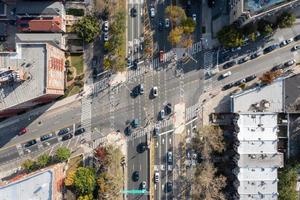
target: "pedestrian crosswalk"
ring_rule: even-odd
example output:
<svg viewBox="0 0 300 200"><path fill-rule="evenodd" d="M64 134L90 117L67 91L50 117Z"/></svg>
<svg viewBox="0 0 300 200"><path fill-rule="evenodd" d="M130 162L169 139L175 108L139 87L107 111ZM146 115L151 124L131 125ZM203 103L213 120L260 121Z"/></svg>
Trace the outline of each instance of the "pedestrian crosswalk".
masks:
<svg viewBox="0 0 300 200"><path fill-rule="evenodd" d="M138 69L134 70L129 70L127 74L127 80L130 81L136 81L139 77L148 72L148 71L147 67L143 65L142 67L141 65Z"/></svg>
<svg viewBox="0 0 300 200"><path fill-rule="evenodd" d="M85 129L87 134L84 135L90 135L91 129L91 122L92 112L91 114L92 106L92 99L85 97L83 98L82 99L82 104L81 109L82 107L81 118L81 126L86 128ZM87 139L89 139L88 137Z"/></svg>
<svg viewBox="0 0 300 200"><path fill-rule="evenodd" d="M99 81L94 83L92 88L93 94L96 94L104 90L105 89L109 86L110 79L111 78L108 77L104 78Z"/></svg>
<svg viewBox="0 0 300 200"><path fill-rule="evenodd" d="M190 107L186 108L185 114L186 112L185 119L187 121L191 120L196 117L197 117L199 111L200 105L199 103L196 104Z"/></svg>

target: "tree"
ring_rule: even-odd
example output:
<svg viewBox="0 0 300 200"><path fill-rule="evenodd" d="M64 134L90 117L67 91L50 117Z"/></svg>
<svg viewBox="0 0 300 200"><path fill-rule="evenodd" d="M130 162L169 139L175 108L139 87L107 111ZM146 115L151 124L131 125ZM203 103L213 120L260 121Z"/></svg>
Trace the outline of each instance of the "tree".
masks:
<svg viewBox="0 0 300 200"><path fill-rule="evenodd" d="M71 155L71 151L67 148L65 147L61 147L56 150L55 158L60 162L62 162L68 160Z"/></svg>
<svg viewBox="0 0 300 200"><path fill-rule="evenodd" d="M82 195L77 198L77 200L93 200L94 199L92 194L85 194L87 195Z"/></svg>
<svg viewBox="0 0 300 200"><path fill-rule="evenodd" d="M108 70L112 68L112 64L110 59L108 58L104 58L103 62L103 66L105 70Z"/></svg>
<svg viewBox="0 0 300 200"><path fill-rule="evenodd" d="M77 35L81 38L86 42L89 43L93 41L95 37L99 35L100 33L100 26L97 18L89 15L85 16L81 19L75 24L73 26L73 31L77 33Z"/></svg>
<svg viewBox="0 0 300 200"><path fill-rule="evenodd" d="M283 170L280 170L278 175L279 181L278 185L279 199L282 200L296 200L298 199L298 195L296 190L295 190L297 182L298 173L297 172L299 165L298 167L294 166L287 165Z"/></svg>
<svg viewBox="0 0 300 200"><path fill-rule="evenodd" d="M24 161L21 166L22 166L22 168L26 170L28 172L30 172L34 170L35 168L35 162L32 160L28 159Z"/></svg>
<svg viewBox="0 0 300 200"><path fill-rule="evenodd" d="M187 18L184 20L182 20L181 25L183 29L183 32L186 34L190 34L194 32L196 25L195 21L191 18Z"/></svg>
<svg viewBox="0 0 300 200"><path fill-rule="evenodd" d="M185 48L187 48L192 47L193 43L193 40L189 37L185 38L184 38L182 42L182 46Z"/></svg>
<svg viewBox="0 0 300 200"><path fill-rule="evenodd" d="M260 20L258 23L258 31L264 36L266 36L272 34L274 30L273 29L272 24L268 21L264 20Z"/></svg>
<svg viewBox="0 0 300 200"><path fill-rule="evenodd" d="M37 160L37 165L40 167L45 167L50 161L50 156L46 154L43 154L39 156Z"/></svg>
<svg viewBox="0 0 300 200"><path fill-rule="evenodd" d="M91 168L79 167L76 172L74 178L74 186L77 192L81 195L92 194L96 185L95 175L95 171Z"/></svg>
<svg viewBox="0 0 300 200"><path fill-rule="evenodd" d="M294 14L286 12L282 13L277 19L277 23L280 28L285 28L292 27L296 20L296 18Z"/></svg>
<svg viewBox="0 0 300 200"><path fill-rule="evenodd" d="M74 183L74 179L76 171L74 169L73 171L69 171L65 179L64 180L65 185L68 186L72 186Z"/></svg>
<svg viewBox="0 0 300 200"><path fill-rule="evenodd" d="M172 45L176 45L179 44L179 43L181 40L183 32L183 29L180 27L175 27L175 28L171 30L169 34L168 39Z"/></svg>
<svg viewBox="0 0 300 200"><path fill-rule="evenodd" d="M181 23L181 21L186 19L186 15L184 10L181 7L177 6L169 5L171 6L169 6L165 9L165 13L170 19L173 25L175 26Z"/></svg>
<svg viewBox="0 0 300 200"><path fill-rule="evenodd" d="M260 77L261 82L266 84L270 84L278 77L282 74L282 71L280 70L276 70L278 71L269 71L263 74L262 77Z"/></svg>
<svg viewBox="0 0 300 200"><path fill-rule="evenodd" d="M220 43L226 47L237 47L243 45L244 42L242 34L233 26L225 26L217 33L217 37Z"/></svg>

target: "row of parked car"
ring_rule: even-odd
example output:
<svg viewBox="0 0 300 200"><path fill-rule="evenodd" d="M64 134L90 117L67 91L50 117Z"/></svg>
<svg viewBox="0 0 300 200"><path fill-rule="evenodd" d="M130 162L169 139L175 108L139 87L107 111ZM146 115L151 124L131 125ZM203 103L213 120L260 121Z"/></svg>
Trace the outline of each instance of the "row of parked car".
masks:
<svg viewBox="0 0 300 200"><path fill-rule="evenodd" d="M250 82L251 81L255 79L256 77L256 75L253 75L249 76L243 79L238 80L238 81L227 84L224 86L223 86L222 90L227 90L235 86L238 86L244 83Z"/></svg>
<svg viewBox="0 0 300 200"><path fill-rule="evenodd" d="M57 135L62 137L62 141L68 140L72 138L73 137L73 133L70 128L63 128L56 132L56 135L55 133L51 133L44 135L39 138L41 142L44 142L50 139L55 137ZM36 144L37 144L38 139L34 139L29 141L24 144L24 147L27 148ZM82 127L76 130L75 129L74 135L76 136L81 134L85 132L85 129ZM24 132L23 134L25 134Z"/></svg>

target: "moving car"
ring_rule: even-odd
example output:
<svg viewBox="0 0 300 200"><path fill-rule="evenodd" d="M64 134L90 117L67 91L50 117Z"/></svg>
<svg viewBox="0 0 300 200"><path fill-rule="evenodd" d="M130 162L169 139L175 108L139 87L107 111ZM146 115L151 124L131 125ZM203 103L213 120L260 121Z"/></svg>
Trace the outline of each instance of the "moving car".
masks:
<svg viewBox="0 0 300 200"><path fill-rule="evenodd" d="M237 64L236 63L236 62L237 61L233 60L229 62L227 62L227 63L223 65L223 69L227 69L232 67Z"/></svg>
<svg viewBox="0 0 300 200"><path fill-rule="evenodd" d="M292 38L285 40L280 43L280 47L286 46L287 45L294 41L294 39Z"/></svg>
<svg viewBox="0 0 300 200"><path fill-rule="evenodd" d="M64 141L72 138L74 136L70 133L67 134L62 137L62 141Z"/></svg>
<svg viewBox="0 0 300 200"><path fill-rule="evenodd" d="M157 183L159 182L159 172L155 172L154 177L154 182Z"/></svg>
<svg viewBox="0 0 300 200"><path fill-rule="evenodd" d="M133 181L135 181L135 182L139 180L139 171L134 171L132 177Z"/></svg>
<svg viewBox="0 0 300 200"><path fill-rule="evenodd" d="M165 20L165 27L168 28L170 27L170 21L167 17Z"/></svg>
<svg viewBox="0 0 300 200"><path fill-rule="evenodd" d="M151 18L155 17L155 11L154 7L151 7L150 10L150 17L153 17Z"/></svg>
<svg viewBox="0 0 300 200"><path fill-rule="evenodd" d="M255 79L256 77L256 75L251 75L245 78L246 83L247 82L249 82Z"/></svg>
<svg viewBox="0 0 300 200"><path fill-rule="evenodd" d="M109 32L104 32L103 35L103 39L104 41L108 41L109 40L108 33Z"/></svg>
<svg viewBox="0 0 300 200"><path fill-rule="evenodd" d="M164 62L164 51L162 50L160 50L159 55L159 60L160 62Z"/></svg>
<svg viewBox="0 0 300 200"><path fill-rule="evenodd" d="M18 134L19 136L24 134L27 133L27 128L22 128L19 132Z"/></svg>
<svg viewBox="0 0 300 200"><path fill-rule="evenodd" d="M158 29L159 31L163 31L163 23L161 19L158 24Z"/></svg>
<svg viewBox="0 0 300 200"><path fill-rule="evenodd" d="M131 15L132 17L136 17L137 15L137 10L134 6L131 10Z"/></svg>
<svg viewBox="0 0 300 200"><path fill-rule="evenodd" d="M76 136L81 134L85 132L85 130L82 126L81 128L77 129L74 134Z"/></svg>
<svg viewBox="0 0 300 200"><path fill-rule="evenodd" d="M60 130L59 129L58 135L60 136L66 134L72 130L69 128L64 128Z"/></svg>
<svg viewBox="0 0 300 200"><path fill-rule="evenodd" d="M53 137L53 134L47 134L40 137L41 142L42 141L45 141Z"/></svg>
<svg viewBox="0 0 300 200"><path fill-rule="evenodd" d="M131 124L133 128L137 128L139 126L139 122L138 119L134 119Z"/></svg>
<svg viewBox="0 0 300 200"><path fill-rule="evenodd" d="M167 182L165 188L166 192L171 192L172 190L172 186L173 188L172 182Z"/></svg>
<svg viewBox="0 0 300 200"><path fill-rule="evenodd" d="M158 95L158 88L156 86L152 88L152 95L153 97L157 97Z"/></svg>
<svg viewBox="0 0 300 200"><path fill-rule="evenodd" d="M165 107L165 111L167 115L171 114L172 110L172 104L171 103L167 103Z"/></svg>
<svg viewBox="0 0 300 200"><path fill-rule="evenodd" d="M231 71L229 71L225 73L221 75L220 75L219 79L223 79L230 76L232 74Z"/></svg>
<svg viewBox="0 0 300 200"><path fill-rule="evenodd" d="M146 144L144 143L140 143L137 147L137 152L139 153L143 153L146 149Z"/></svg>
<svg viewBox="0 0 300 200"><path fill-rule="evenodd" d="M160 111L159 116L161 120L165 119L165 113L164 109Z"/></svg>
<svg viewBox="0 0 300 200"><path fill-rule="evenodd" d="M167 154L167 160L168 164L172 164L173 162L173 155L171 151L168 151Z"/></svg>
<svg viewBox="0 0 300 200"><path fill-rule="evenodd" d="M142 184L140 186L142 190L145 190L146 188L146 182L144 181L140 183Z"/></svg>
<svg viewBox="0 0 300 200"><path fill-rule="evenodd" d="M292 51L295 51L300 50L300 45L295 45L292 49Z"/></svg>
<svg viewBox="0 0 300 200"><path fill-rule="evenodd" d="M192 18L195 23L197 20L196 14L192 14Z"/></svg>
<svg viewBox="0 0 300 200"><path fill-rule="evenodd" d="M109 24L108 21L104 21L103 28L104 31L107 32L109 28Z"/></svg>
<svg viewBox="0 0 300 200"><path fill-rule="evenodd" d="M36 144L38 142L34 139L32 140L31 140L27 142L26 142L24 146L26 147L24 148L27 148L31 146Z"/></svg>
<svg viewBox="0 0 300 200"><path fill-rule="evenodd" d="M144 94L144 88L143 84L140 84L139 87L139 94L142 94L140 95Z"/></svg>
<svg viewBox="0 0 300 200"><path fill-rule="evenodd" d="M155 137L160 134L160 129L159 125L155 125L153 132L153 136Z"/></svg>

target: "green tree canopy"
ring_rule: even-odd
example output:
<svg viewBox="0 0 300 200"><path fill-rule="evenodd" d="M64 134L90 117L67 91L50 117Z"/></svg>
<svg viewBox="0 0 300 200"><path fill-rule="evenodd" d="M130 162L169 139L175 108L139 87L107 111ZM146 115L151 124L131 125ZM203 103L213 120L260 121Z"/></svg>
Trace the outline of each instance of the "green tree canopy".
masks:
<svg viewBox="0 0 300 200"><path fill-rule="evenodd" d="M67 160L71 155L71 151L67 148L65 147L61 147L57 149L56 152L55 157L58 161L62 162Z"/></svg>
<svg viewBox="0 0 300 200"><path fill-rule="evenodd" d="M296 20L296 18L294 14L286 12L285 12L277 18L277 23L280 28L285 28L292 27Z"/></svg>
<svg viewBox="0 0 300 200"><path fill-rule="evenodd" d="M77 198L77 200L93 200L93 195L91 194L85 194L87 195L82 195Z"/></svg>
<svg viewBox="0 0 300 200"><path fill-rule="evenodd" d="M29 160L25 160L22 164L22 166L21 164L22 168L29 172L33 171L35 168L35 162L33 160L27 159Z"/></svg>
<svg viewBox="0 0 300 200"><path fill-rule="evenodd" d="M185 12L181 7L177 6L169 5L171 6L169 6L165 9L165 13L170 19L173 25L177 25L181 23L181 21L186 19L187 18Z"/></svg>
<svg viewBox="0 0 300 200"><path fill-rule="evenodd" d="M268 35L269 35L274 31L272 25L269 21L264 20L260 20L258 23L258 30L261 34L265 36Z"/></svg>
<svg viewBox="0 0 300 200"><path fill-rule="evenodd" d="M191 18L187 18L184 20L182 20L181 25L183 28L183 32L187 34L190 34L194 32L195 30L196 25L195 21Z"/></svg>
<svg viewBox="0 0 300 200"><path fill-rule="evenodd" d="M43 154L39 156L37 160L37 165L40 167L45 167L50 161L50 156L46 154Z"/></svg>
<svg viewBox="0 0 300 200"><path fill-rule="evenodd" d="M76 32L79 37L82 38L85 42L89 43L93 41L95 37L99 35L100 33L100 26L97 18L89 15L87 16L85 16L75 24L73 26L73 31Z"/></svg>
<svg viewBox="0 0 300 200"><path fill-rule="evenodd" d="M239 31L233 26L226 26L222 28L217 34L218 39L220 43L226 47L237 47L243 45L244 39L243 41L243 36L240 31Z"/></svg>
<svg viewBox="0 0 300 200"><path fill-rule="evenodd" d="M179 44L180 40L181 42L183 32L183 28L181 27L175 27L175 28L171 30L169 34L168 39L172 45L176 45Z"/></svg>
<svg viewBox="0 0 300 200"><path fill-rule="evenodd" d="M74 178L74 186L77 192L81 195L92 194L96 185L95 175L95 171L91 168L79 167L76 172Z"/></svg>

